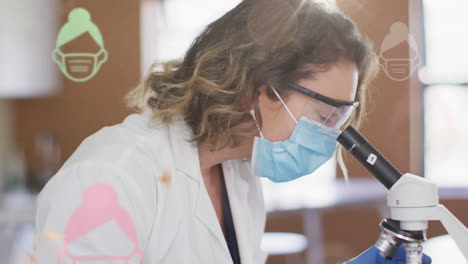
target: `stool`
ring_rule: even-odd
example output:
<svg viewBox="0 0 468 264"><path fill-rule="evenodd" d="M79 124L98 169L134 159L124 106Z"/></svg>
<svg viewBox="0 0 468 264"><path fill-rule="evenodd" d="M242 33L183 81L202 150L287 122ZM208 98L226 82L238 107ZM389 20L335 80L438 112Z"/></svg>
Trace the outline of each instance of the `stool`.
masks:
<svg viewBox="0 0 468 264"><path fill-rule="evenodd" d="M303 263L303 260L301 254L303 252L307 249L308 245L307 239L304 235L295 233L279 232L265 232L262 238L261 248L270 255L274 256L277 255L284 255L286 259L286 264L296 264Z"/></svg>

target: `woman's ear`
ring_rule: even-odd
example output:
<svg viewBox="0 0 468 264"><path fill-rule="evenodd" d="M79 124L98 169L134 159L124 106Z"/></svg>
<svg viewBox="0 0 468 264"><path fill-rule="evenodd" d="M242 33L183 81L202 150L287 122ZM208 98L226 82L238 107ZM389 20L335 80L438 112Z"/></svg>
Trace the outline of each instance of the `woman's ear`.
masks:
<svg viewBox="0 0 468 264"><path fill-rule="evenodd" d="M266 85L262 85L257 89L258 93L258 107L261 109L265 109L268 111L277 111L282 108L282 105L280 101L271 99L268 95L268 89L272 89Z"/></svg>
<svg viewBox="0 0 468 264"><path fill-rule="evenodd" d="M261 93L263 93L266 91L261 91L259 90L264 90L266 86L264 85L262 85L258 87L255 92L256 93L253 99L250 103L251 104L247 105L248 104L244 99L242 102L243 105L249 112L256 109L256 105L258 105L258 101Z"/></svg>
<svg viewBox="0 0 468 264"><path fill-rule="evenodd" d="M266 105L264 104L269 102L265 102L269 100L267 92L267 88L269 88L265 85L261 85L257 90L257 96L258 104L260 108L263 108L263 105Z"/></svg>

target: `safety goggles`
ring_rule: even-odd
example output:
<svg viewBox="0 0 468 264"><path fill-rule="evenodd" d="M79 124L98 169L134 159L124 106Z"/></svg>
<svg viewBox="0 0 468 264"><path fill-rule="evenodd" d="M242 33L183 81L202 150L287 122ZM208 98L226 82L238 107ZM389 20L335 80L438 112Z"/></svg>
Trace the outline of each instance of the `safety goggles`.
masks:
<svg viewBox="0 0 468 264"><path fill-rule="evenodd" d="M338 129L348 120L351 115L353 110L359 105L359 102L353 101L344 101L330 98L310 90L294 83L288 82L288 87L307 96L313 99L307 104L305 109L303 115L309 119L309 120L314 121L321 125L334 129Z"/></svg>

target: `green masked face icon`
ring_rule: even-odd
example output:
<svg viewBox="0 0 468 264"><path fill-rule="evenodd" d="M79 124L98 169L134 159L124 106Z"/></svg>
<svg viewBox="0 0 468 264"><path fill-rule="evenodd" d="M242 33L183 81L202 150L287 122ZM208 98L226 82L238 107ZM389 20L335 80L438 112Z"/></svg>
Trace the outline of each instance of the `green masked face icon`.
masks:
<svg viewBox="0 0 468 264"><path fill-rule="evenodd" d="M55 49L53 53L53 58L61 70L63 74L71 80L78 82L83 82L88 80L94 76L98 71L103 63L107 60L107 54L106 50L102 49L97 53L69 53L63 54L59 49Z"/></svg>
<svg viewBox="0 0 468 264"><path fill-rule="evenodd" d="M108 54L104 47L103 39L100 31L95 24L91 21L91 17L88 11L82 8L75 8L68 14L68 20L61 29L57 38L56 47L52 53L52 58L57 64L64 75L72 81L81 82L87 81L96 75L103 63L108 59Z"/></svg>

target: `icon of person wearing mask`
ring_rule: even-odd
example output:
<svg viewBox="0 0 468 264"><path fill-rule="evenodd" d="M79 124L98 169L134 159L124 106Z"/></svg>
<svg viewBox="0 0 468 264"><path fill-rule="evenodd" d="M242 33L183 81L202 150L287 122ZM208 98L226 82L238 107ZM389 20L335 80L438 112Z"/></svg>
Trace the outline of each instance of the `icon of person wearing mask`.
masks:
<svg viewBox="0 0 468 264"><path fill-rule="evenodd" d="M82 8L75 8L68 14L68 20L59 32L56 43L56 47L52 53L52 57L66 77L73 81L80 82L88 81L97 73L101 66L107 59L108 55L106 50L104 49L103 40L101 33L97 26L91 21L91 17L88 11ZM77 46L76 43L85 44Z"/></svg>
<svg viewBox="0 0 468 264"><path fill-rule="evenodd" d="M63 263L62 260L67 257L75 263L82 261L93 261L93 263L107 263L110 261L117 261L115 263L129 263L139 257L139 263L144 264L144 255L139 247L137 235L134 223L128 213L118 202L118 197L116 192L111 185L102 183L97 183L90 186L85 190L82 203L74 212L68 221L66 226L61 249L57 254L57 264ZM89 247L89 241L102 242L98 245L94 244L95 248L99 248L99 252L90 252ZM117 247L115 243L109 243L109 241L126 241L126 243L119 243Z"/></svg>
<svg viewBox="0 0 468 264"><path fill-rule="evenodd" d="M403 22L397 22L392 24L389 34L384 39L381 45L379 60L381 66L383 70L389 78L395 81L403 81L409 78L417 69L421 61L418 51L417 44L413 36L409 34L408 27ZM409 50L409 54L408 58L397 57L396 53L397 47L401 46L405 44L405 48Z"/></svg>

